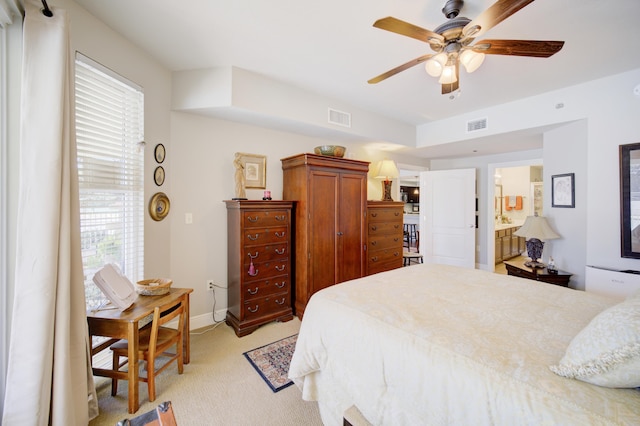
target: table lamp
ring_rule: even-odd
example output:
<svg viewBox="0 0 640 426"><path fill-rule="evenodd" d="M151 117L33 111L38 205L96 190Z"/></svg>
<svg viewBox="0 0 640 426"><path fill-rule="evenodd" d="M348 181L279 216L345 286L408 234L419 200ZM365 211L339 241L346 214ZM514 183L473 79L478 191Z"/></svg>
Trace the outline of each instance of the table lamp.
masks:
<svg viewBox="0 0 640 426"><path fill-rule="evenodd" d="M544 268L546 265L538 260L542 257L544 242L540 240L546 240L560 238L560 236L552 230L545 218L537 215L527 217L524 224L514 233L514 235L526 238L527 255L532 259L523 265L533 268Z"/></svg>
<svg viewBox="0 0 640 426"><path fill-rule="evenodd" d="M392 160L383 160L380 164L378 171L375 177L379 179L384 179L382 182L383 196L381 200L384 201L394 201L391 196L392 183L389 178L399 178L399 171L394 161Z"/></svg>

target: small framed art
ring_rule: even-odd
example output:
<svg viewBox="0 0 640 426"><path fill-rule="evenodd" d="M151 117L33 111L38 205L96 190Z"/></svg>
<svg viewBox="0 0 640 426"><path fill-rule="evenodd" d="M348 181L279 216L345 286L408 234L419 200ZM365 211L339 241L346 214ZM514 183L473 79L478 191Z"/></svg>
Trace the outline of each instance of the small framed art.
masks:
<svg viewBox="0 0 640 426"><path fill-rule="evenodd" d="M163 163L164 159L165 159L166 153L165 148L163 144L157 144L154 150L154 156L157 163Z"/></svg>
<svg viewBox="0 0 640 426"><path fill-rule="evenodd" d="M161 166L157 166L154 172L154 181L157 186L159 186L163 185L165 178L165 172L163 167Z"/></svg>
<svg viewBox="0 0 640 426"><path fill-rule="evenodd" d="M244 188L265 189L266 187L266 157L267 156L241 153L237 153L238 159L242 169L244 180Z"/></svg>
<svg viewBox="0 0 640 426"><path fill-rule="evenodd" d="M568 174L552 175L552 207L575 208L575 178L574 173L566 173Z"/></svg>

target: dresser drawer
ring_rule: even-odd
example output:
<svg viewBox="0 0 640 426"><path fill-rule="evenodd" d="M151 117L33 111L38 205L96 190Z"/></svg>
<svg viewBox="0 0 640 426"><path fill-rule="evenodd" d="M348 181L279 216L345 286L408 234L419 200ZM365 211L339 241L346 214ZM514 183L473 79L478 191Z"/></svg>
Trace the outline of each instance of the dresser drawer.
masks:
<svg viewBox="0 0 640 426"><path fill-rule="evenodd" d="M247 211L243 212L243 219L244 227L247 228L278 226L283 226L289 224L289 212L285 210L281 211L277 210L271 211Z"/></svg>
<svg viewBox="0 0 640 426"><path fill-rule="evenodd" d="M397 256L395 251L389 255L385 256L378 253L369 256L368 261L367 267L367 271L368 275L393 269L402 267L403 258L402 257L402 252L401 250Z"/></svg>
<svg viewBox="0 0 640 426"><path fill-rule="evenodd" d="M290 257L289 252L289 244L285 242L283 243L252 246L245 246L243 252L243 263L247 268L252 260L254 263L278 259L285 259Z"/></svg>
<svg viewBox="0 0 640 426"><path fill-rule="evenodd" d="M369 209L368 222L391 222L395 221L402 220L402 213L399 209L395 208L384 209L380 208L381 209Z"/></svg>
<svg viewBox="0 0 640 426"><path fill-rule="evenodd" d="M289 229L285 226L280 227L264 228L257 228L245 229L244 234L243 242L246 246L267 244L268 243L277 243L289 241Z"/></svg>
<svg viewBox="0 0 640 426"><path fill-rule="evenodd" d="M402 247L394 249L387 249L372 251L368 252L368 263L370 264L383 263L389 260L399 259L402 260Z"/></svg>
<svg viewBox="0 0 640 426"><path fill-rule="evenodd" d="M368 245L368 250L372 251L390 248L394 248L402 250L402 246L403 238L402 234L397 235L389 235L369 236Z"/></svg>
<svg viewBox="0 0 640 426"><path fill-rule="evenodd" d="M271 278L248 282L243 284L244 300L248 301L252 299L265 297L271 295L284 292L290 292L290 277L286 275Z"/></svg>
<svg viewBox="0 0 640 426"><path fill-rule="evenodd" d="M250 267L243 268L244 281L247 283L258 280L274 277L281 275L286 275L290 273L290 262L288 258L284 258L276 260L263 262L253 262L254 270L252 275L250 272Z"/></svg>
<svg viewBox="0 0 640 426"><path fill-rule="evenodd" d="M245 321L249 321L255 318L258 318L280 312L281 311L289 311L291 308L291 297L289 292L258 298L245 301L243 308Z"/></svg>
<svg viewBox="0 0 640 426"><path fill-rule="evenodd" d="M401 236L403 235L403 223L395 221L397 222L369 222L368 227L368 235L371 236L385 234L397 234Z"/></svg>

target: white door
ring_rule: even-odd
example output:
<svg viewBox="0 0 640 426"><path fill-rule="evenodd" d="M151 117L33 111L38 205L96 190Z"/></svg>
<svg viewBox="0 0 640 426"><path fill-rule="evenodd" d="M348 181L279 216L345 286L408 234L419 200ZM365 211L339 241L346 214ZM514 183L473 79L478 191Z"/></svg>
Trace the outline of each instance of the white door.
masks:
<svg viewBox="0 0 640 426"><path fill-rule="evenodd" d="M475 210L476 197L475 190L475 169L458 169L460 170L430 171L420 173L420 251L423 255L426 262L431 263L446 264L471 268L475 268Z"/></svg>

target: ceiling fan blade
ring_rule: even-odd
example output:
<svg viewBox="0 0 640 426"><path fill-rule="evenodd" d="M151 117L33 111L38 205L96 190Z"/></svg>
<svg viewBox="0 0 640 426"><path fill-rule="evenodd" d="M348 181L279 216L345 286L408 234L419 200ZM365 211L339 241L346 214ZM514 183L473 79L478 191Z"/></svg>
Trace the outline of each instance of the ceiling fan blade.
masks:
<svg viewBox="0 0 640 426"><path fill-rule="evenodd" d="M459 81L456 81L456 82L449 84L442 84L442 94L448 94L458 90L459 86Z"/></svg>
<svg viewBox="0 0 640 426"><path fill-rule="evenodd" d="M501 40L485 39L478 42L470 47L474 51L489 54L521 56L546 58L551 56L561 50L565 41L550 41L528 40Z"/></svg>
<svg viewBox="0 0 640 426"><path fill-rule="evenodd" d="M380 75L369 80L368 81L369 84L375 84L380 82L398 73L424 62L428 59L434 55L431 54L427 54L412 60L408 62L390 70Z"/></svg>
<svg viewBox="0 0 640 426"><path fill-rule="evenodd" d="M442 95L451 93L459 89L459 64L456 64L455 68L456 80L455 82L441 85L442 92L440 93L444 94Z"/></svg>
<svg viewBox="0 0 640 426"><path fill-rule="evenodd" d="M441 35L431 31L392 17L378 19L373 25L374 27L382 29L419 40L427 43L438 44L444 44L444 37Z"/></svg>
<svg viewBox="0 0 640 426"><path fill-rule="evenodd" d="M535 0L499 0L470 22L465 26L462 32L463 38L472 37L476 37L492 28L521 9L534 1Z"/></svg>

